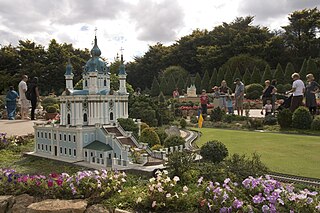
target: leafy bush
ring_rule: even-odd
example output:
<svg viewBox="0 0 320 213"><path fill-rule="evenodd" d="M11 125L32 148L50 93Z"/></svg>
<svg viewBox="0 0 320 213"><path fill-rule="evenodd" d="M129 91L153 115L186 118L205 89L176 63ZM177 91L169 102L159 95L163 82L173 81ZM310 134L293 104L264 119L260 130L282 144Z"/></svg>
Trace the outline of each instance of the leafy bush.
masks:
<svg viewBox="0 0 320 213"><path fill-rule="evenodd" d="M316 116L313 120L311 125L311 129L314 130L320 130L320 116Z"/></svg>
<svg viewBox="0 0 320 213"><path fill-rule="evenodd" d="M47 106L46 108L46 112L49 113L56 113L57 112L57 108L54 106Z"/></svg>
<svg viewBox="0 0 320 213"><path fill-rule="evenodd" d="M187 124L186 120L182 118L181 120L180 118L180 125L182 129L185 129Z"/></svg>
<svg viewBox="0 0 320 213"><path fill-rule="evenodd" d="M124 130L133 132L134 135L137 139L138 137L139 128L138 125L132 120L134 119L128 118L119 118L118 121L120 125Z"/></svg>
<svg viewBox="0 0 320 213"><path fill-rule="evenodd" d="M233 121L244 121L248 118L247 117L233 114L225 114L224 113L223 118L222 120L227 123L231 123Z"/></svg>
<svg viewBox="0 0 320 213"><path fill-rule="evenodd" d="M249 124L249 128L257 130L255 129L262 129L263 125L263 121L265 121L261 118L249 118L248 120Z"/></svg>
<svg viewBox="0 0 320 213"><path fill-rule="evenodd" d="M169 135L165 132L165 128L161 127L159 127L155 129L155 131L159 137L161 145L162 144L163 144L165 140L168 136Z"/></svg>
<svg viewBox="0 0 320 213"><path fill-rule="evenodd" d="M246 97L247 99L251 99L251 100L260 98L261 94L262 96L263 87L262 85L255 83L254 84L250 84L245 87L246 93Z"/></svg>
<svg viewBox="0 0 320 213"><path fill-rule="evenodd" d="M280 127L284 129L285 128L290 128L292 124L292 115L293 115L291 111L288 109L284 109L282 110L278 113L277 118L278 123L280 126Z"/></svg>
<svg viewBox="0 0 320 213"><path fill-rule="evenodd" d="M221 121L223 116L225 115L225 111L224 111L219 107L217 107L213 109L210 115L210 120L213 121L218 122L216 121Z"/></svg>
<svg viewBox="0 0 320 213"><path fill-rule="evenodd" d="M234 154L225 160L226 167L229 173L230 173L234 174L235 180L236 181L240 181L249 176L259 176L264 175L268 172L268 168L262 163L260 157L257 153L253 153L251 158L246 156L244 153L244 155Z"/></svg>
<svg viewBox="0 0 320 213"><path fill-rule="evenodd" d="M217 140L212 140L214 141L209 141L202 146L200 150L200 154L203 158L204 160L214 162L212 163L217 163L221 162L224 158L228 156L228 151L225 145L221 142Z"/></svg>
<svg viewBox="0 0 320 213"><path fill-rule="evenodd" d="M294 128L301 129L310 129L312 121L312 117L309 111L306 107L298 107L294 112L292 118L292 125Z"/></svg>
<svg viewBox="0 0 320 213"><path fill-rule="evenodd" d="M191 169L193 165L194 159L195 161L195 156L193 153L183 152L174 152L170 154L169 153L167 162L165 165L169 172L171 176L175 176L175 175L180 177L184 175L183 174Z"/></svg>
<svg viewBox="0 0 320 213"><path fill-rule="evenodd" d="M264 118L263 123L265 125L276 125L277 123L277 118L273 115L268 115Z"/></svg>
<svg viewBox="0 0 320 213"><path fill-rule="evenodd" d="M191 115L190 122L194 124L198 122L198 120L196 116L194 114L192 117Z"/></svg>
<svg viewBox="0 0 320 213"><path fill-rule="evenodd" d="M284 86L283 84L279 84L275 87L277 88L277 92L280 93L285 93L287 91Z"/></svg>
<svg viewBox="0 0 320 213"><path fill-rule="evenodd" d="M41 103L41 104L45 110L48 106L54 106L52 105L57 104L59 103L57 99L53 97L47 97L43 99Z"/></svg>
<svg viewBox="0 0 320 213"><path fill-rule="evenodd" d="M142 132L145 128L149 128L149 125L147 123L141 122L141 126L140 127Z"/></svg>
<svg viewBox="0 0 320 213"><path fill-rule="evenodd" d="M153 150L159 150L163 148L164 147L160 144L156 144L150 148Z"/></svg>
<svg viewBox="0 0 320 213"><path fill-rule="evenodd" d="M174 146L184 145L185 144L185 140L180 136L172 136L168 137L166 140L165 138L164 144L163 142L164 147L168 148Z"/></svg>
<svg viewBox="0 0 320 213"><path fill-rule="evenodd" d="M146 129L142 130L141 135L139 139L140 142L142 143L146 143L151 147L152 147L157 144L160 144L160 140L159 137L153 128L144 128Z"/></svg>

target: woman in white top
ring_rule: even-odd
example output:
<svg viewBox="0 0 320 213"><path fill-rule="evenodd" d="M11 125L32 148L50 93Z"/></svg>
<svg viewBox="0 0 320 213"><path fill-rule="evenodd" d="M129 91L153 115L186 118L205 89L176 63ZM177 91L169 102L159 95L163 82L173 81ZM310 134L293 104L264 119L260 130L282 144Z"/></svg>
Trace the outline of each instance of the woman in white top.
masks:
<svg viewBox="0 0 320 213"><path fill-rule="evenodd" d="M291 77L292 77L293 81L294 81L292 85L292 89L286 93L291 93L291 91L293 96L291 102L290 111L293 112L300 106L303 106L303 97L305 90L305 86L303 82L300 78L300 77L299 73L293 73Z"/></svg>

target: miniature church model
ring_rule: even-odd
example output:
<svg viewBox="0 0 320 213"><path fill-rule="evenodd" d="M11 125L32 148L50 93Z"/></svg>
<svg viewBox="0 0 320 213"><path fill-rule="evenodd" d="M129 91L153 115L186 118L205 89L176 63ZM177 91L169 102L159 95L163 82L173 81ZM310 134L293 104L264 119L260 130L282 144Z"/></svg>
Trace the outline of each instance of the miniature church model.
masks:
<svg viewBox="0 0 320 213"><path fill-rule="evenodd" d="M118 75L119 79L119 91L112 91L110 87L110 77L109 68L105 62L100 59L101 52L97 44L97 38L95 35L94 45L91 51L91 57L87 62L82 73L83 81L83 90L75 90L73 86L73 68L69 60L65 71L66 88L65 92L59 97L60 103L60 124L55 126L53 125L35 125L35 155L68 162L80 162L83 164L90 164L101 167L127 167L130 159L130 147L138 147L138 143L130 132L124 131L117 123L117 118L128 118L128 94L126 88L126 76L125 67L123 61L123 56L121 53L121 62Z"/></svg>

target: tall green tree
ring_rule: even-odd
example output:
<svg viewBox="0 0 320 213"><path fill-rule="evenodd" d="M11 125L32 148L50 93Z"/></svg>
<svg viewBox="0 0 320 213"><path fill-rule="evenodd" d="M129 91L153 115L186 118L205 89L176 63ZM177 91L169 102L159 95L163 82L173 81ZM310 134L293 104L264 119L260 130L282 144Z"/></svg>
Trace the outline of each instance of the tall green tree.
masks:
<svg viewBox="0 0 320 213"><path fill-rule="evenodd" d="M244 84L247 85L251 83L251 74L248 68L247 68L243 76L243 80L242 78Z"/></svg>
<svg viewBox="0 0 320 213"><path fill-rule="evenodd" d="M300 76L306 76L308 72L307 69L307 65L308 61L309 60L305 59L304 60L301 67L300 72L299 71Z"/></svg>
<svg viewBox="0 0 320 213"><path fill-rule="evenodd" d="M149 94L153 97L158 96L160 93L160 86L157 79L155 78L157 77L154 77L151 87L151 94Z"/></svg>
<svg viewBox="0 0 320 213"><path fill-rule="evenodd" d="M167 78L162 77L161 79L160 77L160 86L159 84L160 92L161 92L165 95L171 95L169 90L168 89L168 83L166 79Z"/></svg>
<svg viewBox="0 0 320 213"><path fill-rule="evenodd" d="M284 84L285 80L284 79L284 73L282 67L280 63L278 63L278 64L274 73L274 74L273 78L276 79L278 84Z"/></svg>
<svg viewBox="0 0 320 213"><path fill-rule="evenodd" d="M267 65L264 70L264 72L261 79L261 84L264 85L264 83L266 80L270 80L270 82L272 81L273 77L270 66L268 65Z"/></svg>
<svg viewBox="0 0 320 213"><path fill-rule="evenodd" d="M233 79L234 81L231 71L232 70L228 67L227 66L225 74L224 79L227 83L227 86L228 84L231 88L233 84ZM220 84L219 85L220 87Z"/></svg>
<svg viewBox="0 0 320 213"><path fill-rule="evenodd" d="M168 79L167 80L168 84L167 86L167 90L169 94L173 94L172 93L176 88L176 84L175 79L173 75L170 75Z"/></svg>
<svg viewBox="0 0 320 213"><path fill-rule="evenodd" d="M202 80L200 75L198 72L195 77L195 81L196 91L197 94L200 94L202 89L201 86L201 80Z"/></svg>
<svg viewBox="0 0 320 213"><path fill-rule="evenodd" d="M240 72L239 68L236 68L236 69L233 76L233 80L237 78L241 79L242 81L242 76Z"/></svg>
<svg viewBox="0 0 320 213"><path fill-rule="evenodd" d="M209 85L210 83L211 88L217 85L216 81L217 83L217 78L218 72L216 68L214 68L214 69L211 76L210 81Z"/></svg>
<svg viewBox="0 0 320 213"><path fill-rule="evenodd" d="M284 83L287 84L291 83L291 76L295 71L293 64L290 62L288 63L287 64L285 70L285 72L284 77L285 75Z"/></svg>
<svg viewBox="0 0 320 213"><path fill-rule="evenodd" d="M201 88L206 90L207 91L211 91L209 90L213 87L210 87L210 79L208 71L206 70L202 79L201 84Z"/></svg>
<svg viewBox="0 0 320 213"><path fill-rule="evenodd" d="M253 70L252 74L251 75L251 79L250 83L252 84L253 83L260 83L261 81L261 76L260 71L256 66Z"/></svg>
<svg viewBox="0 0 320 213"><path fill-rule="evenodd" d="M216 84L216 85L220 85L222 80L224 80L225 72L225 70L220 67L218 71L217 79Z"/></svg>
<svg viewBox="0 0 320 213"><path fill-rule="evenodd" d="M185 90L193 84L192 80L190 75L188 75L187 80L185 84L185 89L184 87Z"/></svg>
<svg viewBox="0 0 320 213"><path fill-rule="evenodd" d="M315 59L310 58L307 63L307 71L308 75L310 73L314 75L316 81L318 81L320 76L319 76L320 74L319 69L317 65L314 60ZM300 77L304 80L306 80L306 76L302 76Z"/></svg>
<svg viewBox="0 0 320 213"><path fill-rule="evenodd" d="M184 77L180 75L176 84L176 85L178 89L180 94L182 94L182 90L186 91L185 90L185 87L186 83L184 79L186 79Z"/></svg>

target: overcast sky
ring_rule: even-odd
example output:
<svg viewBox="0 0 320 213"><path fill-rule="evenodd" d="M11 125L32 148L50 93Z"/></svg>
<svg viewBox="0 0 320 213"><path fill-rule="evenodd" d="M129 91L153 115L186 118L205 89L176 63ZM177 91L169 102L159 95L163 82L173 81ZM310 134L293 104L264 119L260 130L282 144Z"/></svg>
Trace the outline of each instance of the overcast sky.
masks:
<svg viewBox="0 0 320 213"><path fill-rule="evenodd" d="M125 60L130 61L135 56L142 56L149 46L159 42L170 45L182 36L190 34L195 28L212 30L216 26L224 22L231 22L237 17L250 15L255 16L255 24L266 26L272 29L278 29L288 23L288 14L294 11L309 8L320 7L320 0L196 0L80 0L0 0L0 44L5 45L11 43L16 45L20 39L29 39L46 46L53 37L59 42L73 43L74 47L91 49L94 36L94 30L97 26L98 45L102 52L102 56L111 61L123 46Z"/></svg>

